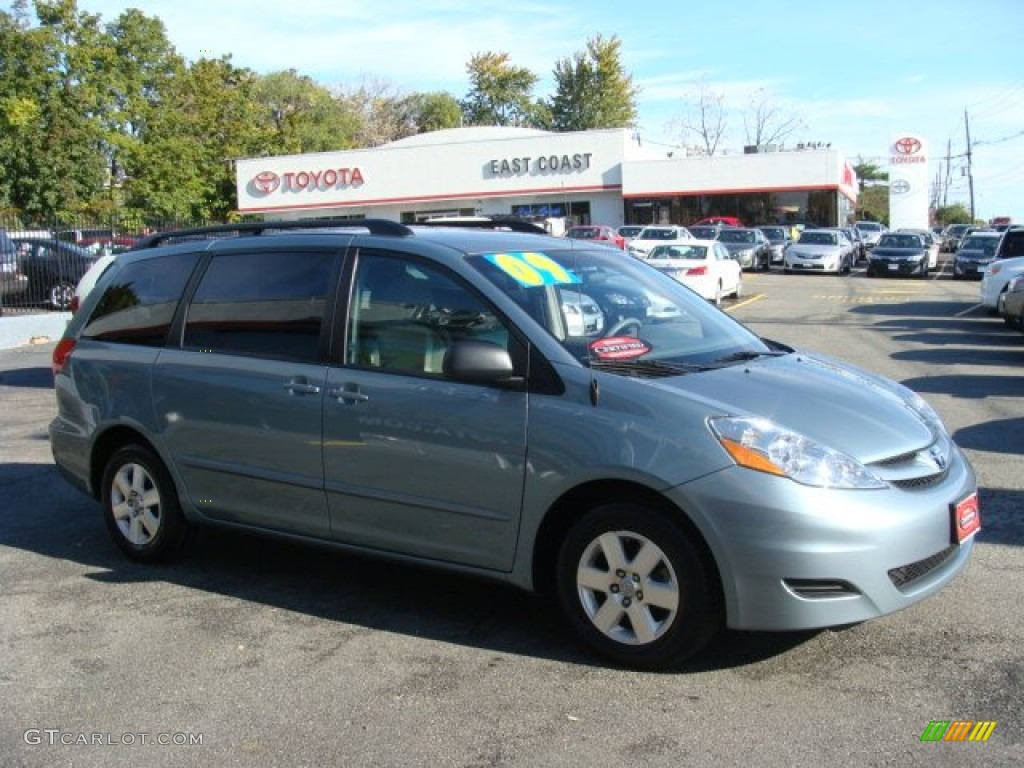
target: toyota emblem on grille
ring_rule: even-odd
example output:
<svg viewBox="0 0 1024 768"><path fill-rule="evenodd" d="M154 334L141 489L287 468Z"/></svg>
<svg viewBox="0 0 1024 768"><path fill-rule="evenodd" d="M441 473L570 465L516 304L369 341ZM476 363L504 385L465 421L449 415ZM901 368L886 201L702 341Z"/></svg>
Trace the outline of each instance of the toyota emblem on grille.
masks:
<svg viewBox="0 0 1024 768"><path fill-rule="evenodd" d="M904 137L894 142L894 148L897 153L901 155L908 155L915 154L921 150L922 144L919 139L912 137Z"/></svg>
<svg viewBox="0 0 1024 768"><path fill-rule="evenodd" d="M946 459L938 447L933 446L929 452L931 457L939 470L944 470L946 466Z"/></svg>

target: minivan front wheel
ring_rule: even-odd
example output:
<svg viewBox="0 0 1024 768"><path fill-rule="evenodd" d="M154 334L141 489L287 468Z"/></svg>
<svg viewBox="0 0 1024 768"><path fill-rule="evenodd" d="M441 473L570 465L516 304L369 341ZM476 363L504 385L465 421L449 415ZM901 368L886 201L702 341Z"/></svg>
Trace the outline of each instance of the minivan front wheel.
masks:
<svg viewBox="0 0 1024 768"><path fill-rule="evenodd" d="M558 564L558 590L563 612L579 636L599 653L625 666L653 670L674 666L701 651L722 625L719 592L713 575L701 552L682 527L659 512L634 503L613 503L596 508L584 516L569 532L561 548Z"/></svg>
<svg viewBox="0 0 1024 768"><path fill-rule="evenodd" d="M169 474L160 459L149 449L140 445L130 445L117 450L109 459L103 475L103 504L107 527L117 546L127 555L136 560L153 562L167 559L177 553L185 542L189 528L180 506L175 488Z"/></svg>

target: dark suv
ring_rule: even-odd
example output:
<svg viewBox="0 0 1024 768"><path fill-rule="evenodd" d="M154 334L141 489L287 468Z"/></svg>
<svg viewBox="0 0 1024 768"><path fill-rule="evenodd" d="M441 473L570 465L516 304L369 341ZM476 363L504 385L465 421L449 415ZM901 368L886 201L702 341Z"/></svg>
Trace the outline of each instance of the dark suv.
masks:
<svg viewBox="0 0 1024 768"><path fill-rule="evenodd" d="M67 479L101 503L105 523L118 547L135 560L154 561L175 555L197 524L219 525L485 576L553 596L579 637L618 663L651 669L676 664L707 645L720 627L789 630L858 622L901 609L938 591L966 566L980 522L974 472L928 403L900 384L761 338L681 283L616 249L582 240L545 236L501 220L464 228L365 220L357 222L261 222L156 235L116 257L73 316L53 355L57 413L48 430L56 466Z"/></svg>

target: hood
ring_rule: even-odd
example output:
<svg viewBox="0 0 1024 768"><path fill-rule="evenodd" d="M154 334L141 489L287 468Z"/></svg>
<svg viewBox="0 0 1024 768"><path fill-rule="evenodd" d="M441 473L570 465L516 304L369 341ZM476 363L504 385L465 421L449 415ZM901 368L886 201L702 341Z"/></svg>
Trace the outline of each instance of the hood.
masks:
<svg viewBox="0 0 1024 768"><path fill-rule="evenodd" d="M956 254L956 258L964 258L974 260L994 260L995 256L994 253L979 249L961 249Z"/></svg>
<svg viewBox="0 0 1024 768"><path fill-rule="evenodd" d="M652 381L652 385L682 390L700 397L723 414L763 417L851 456L866 464L925 449L939 438L909 404L910 391L900 385L851 366L822 356L794 353L782 357L764 358L712 371Z"/></svg>
<svg viewBox="0 0 1024 768"><path fill-rule="evenodd" d="M792 253L799 254L829 254L841 251L839 244L820 244L808 243L802 244L798 242L791 245L788 250Z"/></svg>

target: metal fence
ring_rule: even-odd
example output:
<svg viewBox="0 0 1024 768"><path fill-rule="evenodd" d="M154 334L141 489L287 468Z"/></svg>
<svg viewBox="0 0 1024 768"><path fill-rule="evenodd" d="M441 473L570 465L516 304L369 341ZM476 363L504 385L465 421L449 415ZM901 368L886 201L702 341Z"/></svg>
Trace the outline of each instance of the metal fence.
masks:
<svg viewBox="0 0 1024 768"><path fill-rule="evenodd" d="M159 226L148 226L111 220L106 221L86 220L48 224L32 223L0 216L0 312L7 315L69 310L76 283L100 256L126 251L139 237L157 230L174 229L204 225L212 222L161 222Z"/></svg>

